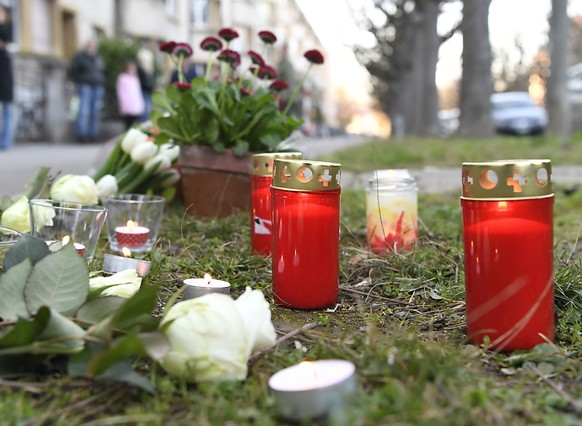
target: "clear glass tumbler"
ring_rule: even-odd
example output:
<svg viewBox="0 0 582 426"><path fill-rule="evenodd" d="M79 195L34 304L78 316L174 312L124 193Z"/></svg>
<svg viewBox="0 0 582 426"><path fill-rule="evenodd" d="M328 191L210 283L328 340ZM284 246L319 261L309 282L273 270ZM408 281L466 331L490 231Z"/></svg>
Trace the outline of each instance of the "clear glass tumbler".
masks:
<svg viewBox="0 0 582 426"><path fill-rule="evenodd" d="M4 227L0 227L0 270L3 270L3 260L6 253L14 244L18 241L22 234L19 232L10 228Z"/></svg>
<svg viewBox="0 0 582 426"><path fill-rule="evenodd" d="M52 200L48 199L33 199L29 201L30 208L31 234L44 240L49 244L59 242L63 244L73 243L78 253L84 257L87 262L91 261L98 243L101 231L107 215L107 209L102 206Z"/></svg>
<svg viewBox="0 0 582 426"><path fill-rule="evenodd" d="M124 194L111 197L107 197L102 200L104 206L108 209L107 226L107 233L111 249L121 253L125 247L132 253L141 253L150 251L156 241L165 206L165 200L162 196L139 194Z"/></svg>

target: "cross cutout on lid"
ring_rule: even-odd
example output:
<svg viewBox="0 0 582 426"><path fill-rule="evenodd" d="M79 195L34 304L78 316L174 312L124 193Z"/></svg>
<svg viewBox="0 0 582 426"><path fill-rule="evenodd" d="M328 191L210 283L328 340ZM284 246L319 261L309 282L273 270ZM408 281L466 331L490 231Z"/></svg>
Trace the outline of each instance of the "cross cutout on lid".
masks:
<svg viewBox="0 0 582 426"><path fill-rule="evenodd" d="M288 167L286 166L284 166L283 170L282 170L280 175L282 184L283 183L286 183L288 178L289 178L292 176L290 172L288 171Z"/></svg>
<svg viewBox="0 0 582 426"><path fill-rule="evenodd" d="M526 184L527 184L527 178L521 174L518 170L515 170L513 176L508 178L507 179L507 185L509 186L513 186L513 191L516 192L522 192L523 188L521 187Z"/></svg>
<svg viewBox="0 0 582 426"><path fill-rule="evenodd" d="M473 177L472 177L467 173L466 175L465 173L462 179L462 182L464 189L465 192L468 192L470 188L469 187L473 185L474 181Z"/></svg>
<svg viewBox="0 0 582 426"><path fill-rule="evenodd" d="M329 171L329 169L325 169L323 173L319 177L319 181L322 182L324 187L327 187L332 178L332 176Z"/></svg>

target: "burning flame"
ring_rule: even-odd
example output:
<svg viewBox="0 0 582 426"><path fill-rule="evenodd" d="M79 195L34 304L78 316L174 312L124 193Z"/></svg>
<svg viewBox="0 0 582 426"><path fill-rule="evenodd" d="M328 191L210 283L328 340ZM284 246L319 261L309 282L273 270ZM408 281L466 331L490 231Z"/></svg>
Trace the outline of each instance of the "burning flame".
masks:
<svg viewBox="0 0 582 426"><path fill-rule="evenodd" d="M61 242L63 247L64 246L66 245L69 244L70 240L70 236L66 235L62 238Z"/></svg>
<svg viewBox="0 0 582 426"><path fill-rule="evenodd" d="M123 247L122 250L122 254L126 257L131 257L131 252L127 247Z"/></svg>
<svg viewBox="0 0 582 426"><path fill-rule="evenodd" d="M302 371L305 372L305 379L308 384L312 386L316 386L317 384L317 372L314 363L309 361L304 361L300 363L299 362L299 366Z"/></svg>
<svg viewBox="0 0 582 426"><path fill-rule="evenodd" d="M139 225L137 221L128 220L127 223L127 227L132 228L137 227Z"/></svg>
<svg viewBox="0 0 582 426"><path fill-rule="evenodd" d="M204 276L204 280L205 280L207 285L209 285L212 279L211 275L207 273Z"/></svg>

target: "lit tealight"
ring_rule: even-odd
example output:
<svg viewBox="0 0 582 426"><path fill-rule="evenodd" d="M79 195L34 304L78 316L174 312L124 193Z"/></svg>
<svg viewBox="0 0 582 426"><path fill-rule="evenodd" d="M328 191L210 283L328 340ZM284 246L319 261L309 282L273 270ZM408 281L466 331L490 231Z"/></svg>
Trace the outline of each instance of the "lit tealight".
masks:
<svg viewBox="0 0 582 426"><path fill-rule="evenodd" d="M183 294L184 299L189 299L198 297L212 293L220 293L228 295L230 294L230 283L220 280L213 279L210 274L206 273L203 278L192 278L184 280L186 287Z"/></svg>
<svg viewBox="0 0 582 426"><path fill-rule="evenodd" d="M294 422L326 417L332 412L348 405L349 399L357 390L356 373L355 364L345 360L321 360L310 362L304 362L284 369L274 374L269 380L269 386L274 396L279 413L284 419Z"/></svg>

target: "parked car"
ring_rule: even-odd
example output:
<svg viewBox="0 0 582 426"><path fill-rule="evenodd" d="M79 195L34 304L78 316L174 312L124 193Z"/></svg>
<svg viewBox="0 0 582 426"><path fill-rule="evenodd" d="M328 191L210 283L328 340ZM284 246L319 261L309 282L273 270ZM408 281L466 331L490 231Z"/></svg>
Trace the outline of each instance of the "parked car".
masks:
<svg viewBox="0 0 582 426"><path fill-rule="evenodd" d="M567 80L566 87L568 98L573 105L578 105L582 104L582 63L579 63L568 68L567 73Z"/></svg>
<svg viewBox="0 0 582 426"><path fill-rule="evenodd" d="M521 135L529 135L540 134L544 132L548 122L548 117L545 108L535 104L530 96L528 92L506 92L502 93L495 93L491 97L492 116L495 128L498 133Z"/></svg>

